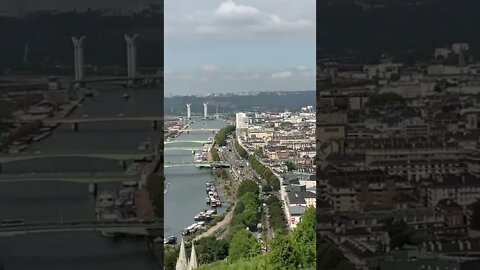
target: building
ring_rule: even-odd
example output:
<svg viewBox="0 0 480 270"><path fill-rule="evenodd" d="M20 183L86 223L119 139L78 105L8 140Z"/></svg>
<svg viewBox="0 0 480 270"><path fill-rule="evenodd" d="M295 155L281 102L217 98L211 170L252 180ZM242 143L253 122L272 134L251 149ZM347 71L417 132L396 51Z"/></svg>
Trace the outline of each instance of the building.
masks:
<svg viewBox="0 0 480 270"><path fill-rule="evenodd" d="M378 269L383 270L402 270L406 269L417 270L473 270L480 269L480 259L474 258L469 258L465 256L449 257L443 257L431 252L419 251L415 251L398 251L380 261Z"/></svg>
<svg viewBox="0 0 480 270"><path fill-rule="evenodd" d="M465 206L475 202L480 198L480 180L477 176L470 174L463 174L461 175L441 175L425 180L426 185L426 198L428 206L436 206L441 200L448 199L452 200L460 205Z"/></svg>
<svg viewBox="0 0 480 270"><path fill-rule="evenodd" d="M248 129L249 123L249 119L247 115L245 113L241 112L236 114L236 129L239 130L244 130Z"/></svg>
<svg viewBox="0 0 480 270"><path fill-rule="evenodd" d="M326 180L326 195L327 199L334 208L335 211L352 211L375 207L373 208L394 209L396 202L395 198L403 192L409 192L414 188L402 177L387 174L379 170L370 170L368 171L334 172L330 175L324 176Z"/></svg>

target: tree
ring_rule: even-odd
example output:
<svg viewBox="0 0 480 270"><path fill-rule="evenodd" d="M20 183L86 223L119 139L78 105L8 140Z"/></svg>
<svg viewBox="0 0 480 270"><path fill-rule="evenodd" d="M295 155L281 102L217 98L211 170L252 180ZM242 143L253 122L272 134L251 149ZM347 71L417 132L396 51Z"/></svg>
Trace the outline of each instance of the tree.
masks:
<svg viewBox="0 0 480 270"><path fill-rule="evenodd" d="M270 249L269 258L270 264L276 269L283 269L288 270L301 269L301 259L302 255L299 253L298 249L294 248L292 242L288 236L280 235L276 235L272 241L270 245Z"/></svg>
<svg viewBox="0 0 480 270"><path fill-rule="evenodd" d="M310 266L315 264L316 260L316 209L312 207L308 207L304 213L301 220L295 229L292 233L292 242L294 247L298 250L301 255L303 266Z"/></svg>
<svg viewBox="0 0 480 270"><path fill-rule="evenodd" d="M214 147L211 148L211 153L213 161L220 161L220 157L218 153L218 150Z"/></svg>
<svg viewBox="0 0 480 270"><path fill-rule="evenodd" d="M371 96L367 102L366 106L370 108L375 107L379 107L395 105L405 105L406 103L405 99L401 96L395 93L384 93L380 94L376 94Z"/></svg>
<svg viewBox="0 0 480 270"><path fill-rule="evenodd" d="M226 145L226 137L232 133L234 130L235 132L235 126L231 125L228 126L219 130L215 137L215 141L219 146L223 146Z"/></svg>
<svg viewBox="0 0 480 270"><path fill-rule="evenodd" d="M272 191L272 187L269 185L263 185L262 188L262 192L266 192L264 193L270 192Z"/></svg>
<svg viewBox="0 0 480 270"><path fill-rule="evenodd" d="M257 149L256 147L254 154L255 152L255 155L259 156L263 156L264 154L263 149L262 147L258 147Z"/></svg>
<svg viewBox="0 0 480 270"><path fill-rule="evenodd" d="M259 194L259 190L258 186L254 181L250 180L246 180L242 182L238 188L237 192L237 196L240 197L241 197L248 192L251 192L257 195Z"/></svg>
<svg viewBox="0 0 480 270"><path fill-rule="evenodd" d="M257 209L259 205L259 201L258 196L257 194L251 192L247 192L240 197L238 201L244 205L245 207L245 209L250 208Z"/></svg>
<svg viewBox="0 0 480 270"><path fill-rule="evenodd" d="M296 166L295 165L292 161L288 161L286 164L288 172L289 171L291 171L296 170Z"/></svg>
<svg viewBox="0 0 480 270"><path fill-rule="evenodd" d="M177 252L176 248L170 248L164 247L164 257L163 261L165 269L170 270L176 269L175 268L175 266L178 255L178 250Z"/></svg>
<svg viewBox="0 0 480 270"><path fill-rule="evenodd" d="M228 261L233 262L242 258L251 258L256 256L260 254L261 248L259 244L250 231L246 230L239 230L234 236L230 243L229 254Z"/></svg>
<svg viewBox="0 0 480 270"><path fill-rule="evenodd" d="M385 229L388 233L391 240L390 243L391 248L399 247L403 247L406 244L412 244L412 238L415 232L403 221L396 221L392 219L391 219L386 222Z"/></svg>
<svg viewBox="0 0 480 270"><path fill-rule="evenodd" d="M241 222L237 222L233 220L228 229L228 233L225 239L226 240L230 243L235 235L236 235L236 233L242 230L246 230L246 226L240 221ZM238 215L239 219L238 217L239 221L241 219L241 215ZM234 218L235 220L235 217Z"/></svg>
<svg viewBox="0 0 480 270"><path fill-rule="evenodd" d="M235 141L235 148L238 153L242 158L246 158L248 157L248 153L246 151L238 142L239 141Z"/></svg>
<svg viewBox="0 0 480 270"><path fill-rule="evenodd" d="M195 246L199 263L206 264L217 261L222 260L228 256L228 251L229 243L225 240L222 239L218 240L214 237L210 236L210 237L201 238L201 239L195 242Z"/></svg>
<svg viewBox="0 0 480 270"><path fill-rule="evenodd" d="M258 218L258 214L256 209L251 208L247 208L241 215L243 224L248 227L251 228L255 227L257 224Z"/></svg>

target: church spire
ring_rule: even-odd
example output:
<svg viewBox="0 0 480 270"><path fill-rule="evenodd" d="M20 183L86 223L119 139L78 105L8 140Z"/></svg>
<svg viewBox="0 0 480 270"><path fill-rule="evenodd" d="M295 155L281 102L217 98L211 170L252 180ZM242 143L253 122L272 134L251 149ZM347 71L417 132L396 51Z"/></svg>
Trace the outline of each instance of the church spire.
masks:
<svg viewBox="0 0 480 270"><path fill-rule="evenodd" d="M198 266L196 253L195 250L193 242L192 245L191 256L188 265L188 269L186 270L192 270L197 269Z"/></svg>
<svg viewBox="0 0 480 270"><path fill-rule="evenodd" d="M185 244L183 239L182 237L181 243L179 256L176 265L176 270L187 270L187 261L186 257Z"/></svg>

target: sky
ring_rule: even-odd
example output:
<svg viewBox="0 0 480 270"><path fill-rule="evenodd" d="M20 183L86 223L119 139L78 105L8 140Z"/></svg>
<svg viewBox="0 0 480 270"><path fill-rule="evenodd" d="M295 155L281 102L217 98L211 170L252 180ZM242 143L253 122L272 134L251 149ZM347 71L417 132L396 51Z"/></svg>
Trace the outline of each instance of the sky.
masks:
<svg viewBox="0 0 480 270"><path fill-rule="evenodd" d="M273 91L315 90L315 0L165 0L165 92L167 96L217 93L226 92Z"/></svg>
<svg viewBox="0 0 480 270"><path fill-rule="evenodd" d="M165 12L165 95L184 95L229 92L315 90L315 53L316 49L315 26L316 0L164 0ZM17 14L19 9L30 11L41 9L52 9L65 10L93 8L133 8L150 3L162 3L158 0L0 0L0 10L7 14Z"/></svg>

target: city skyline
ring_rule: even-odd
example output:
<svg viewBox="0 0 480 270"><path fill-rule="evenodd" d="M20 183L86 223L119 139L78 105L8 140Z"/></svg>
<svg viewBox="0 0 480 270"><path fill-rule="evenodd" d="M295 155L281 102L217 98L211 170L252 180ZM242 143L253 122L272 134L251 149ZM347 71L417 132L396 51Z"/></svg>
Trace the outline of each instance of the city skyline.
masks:
<svg viewBox="0 0 480 270"><path fill-rule="evenodd" d="M201 94L225 92L290 90L314 90L315 74L315 11L311 8L315 1L305 0L294 3L284 0L274 2L270 1L229 1L208 0L200 4L193 1L165 2L165 96L176 94Z"/></svg>

